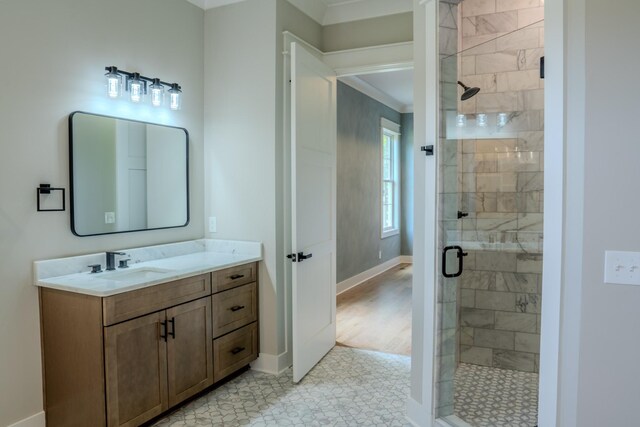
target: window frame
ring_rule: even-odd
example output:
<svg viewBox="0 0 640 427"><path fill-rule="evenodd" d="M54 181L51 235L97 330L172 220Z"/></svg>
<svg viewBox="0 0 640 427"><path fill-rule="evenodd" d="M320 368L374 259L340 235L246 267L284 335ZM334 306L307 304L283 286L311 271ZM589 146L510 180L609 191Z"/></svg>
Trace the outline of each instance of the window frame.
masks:
<svg viewBox="0 0 640 427"><path fill-rule="evenodd" d="M382 239L398 235L400 234L400 205L401 201L400 164L400 125L385 118L380 118L380 166L379 170L380 176L380 234ZM393 185L392 216L393 227L389 228L384 228L384 190L386 182L391 182ZM391 152L391 180L384 180L384 140L385 136L390 136L392 141Z"/></svg>

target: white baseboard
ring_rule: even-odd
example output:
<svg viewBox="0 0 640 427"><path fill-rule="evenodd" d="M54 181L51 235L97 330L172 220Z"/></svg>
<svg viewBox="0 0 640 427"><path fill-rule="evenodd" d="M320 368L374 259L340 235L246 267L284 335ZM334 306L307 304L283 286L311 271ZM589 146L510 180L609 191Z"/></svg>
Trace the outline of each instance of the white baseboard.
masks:
<svg viewBox="0 0 640 427"><path fill-rule="evenodd" d="M407 402L407 407L406 418L408 422L414 426L419 427L431 427L431 421L428 410L414 399L410 397Z"/></svg>
<svg viewBox="0 0 640 427"><path fill-rule="evenodd" d="M292 365L291 352L284 352L279 355L275 355L264 353L260 353L259 357L255 361L251 362L251 369L260 372L267 373L273 375L278 375L284 372Z"/></svg>
<svg viewBox="0 0 640 427"><path fill-rule="evenodd" d="M446 417L437 419L436 422L436 426L441 427L472 427L471 425L455 415L451 415Z"/></svg>
<svg viewBox="0 0 640 427"><path fill-rule="evenodd" d="M38 413L11 425L7 427L45 427L46 422L45 419L45 412L43 411Z"/></svg>
<svg viewBox="0 0 640 427"><path fill-rule="evenodd" d="M368 280L400 264L413 262L412 256L399 256L394 258L356 275L337 284L336 293L339 294L359 285Z"/></svg>

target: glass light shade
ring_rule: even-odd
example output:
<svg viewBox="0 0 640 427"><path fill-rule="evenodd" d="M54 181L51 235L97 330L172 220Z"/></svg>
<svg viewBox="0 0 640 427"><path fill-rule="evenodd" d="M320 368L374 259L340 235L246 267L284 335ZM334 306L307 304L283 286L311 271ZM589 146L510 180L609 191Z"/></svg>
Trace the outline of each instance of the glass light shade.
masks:
<svg viewBox="0 0 640 427"><path fill-rule="evenodd" d="M129 84L130 100L135 103L139 103L143 100L144 92L144 82L134 76L130 81Z"/></svg>
<svg viewBox="0 0 640 427"><path fill-rule="evenodd" d="M465 127L467 123L467 120L466 115L462 114L458 114L456 118L456 126L459 127Z"/></svg>
<svg viewBox="0 0 640 427"><path fill-rule="evenodd" d="M177 84L172 84L172 88L168 91L170 99L170 106L171 110L180 110L181 108L182 96L182 92Z"/></svg>
<svg viewBox="0 0 640 427"><path fill-rule="evenodd" d="M481 114L477 114L476 118L477 124L480 127L487 127L488 122L487 117L487 115L483 113L479 113Z"/></svg>
<svg viewBox="0 0 640 427"><path fill-rule="evenodd" d="M105 77L106 78L107 94L110 98L116 98L120 97L122 88L122 77L118 74L114 72L108 72Z"/></svg>
<svg viewBox="0 0 640 427"><path fill-rule="evenodd" d="M151 103L154 107L158 107L162 106L164 99L164 87L159 81L159 79L154 79L154 82L150 85L151 99Z"/></svg>
<svg viewBox="0 0 640 427"><path fill-rule="evenodd" d="M505 127L508 122L508 114L506 113L499 113L497 116L497 126L500 127Z"/></svg>

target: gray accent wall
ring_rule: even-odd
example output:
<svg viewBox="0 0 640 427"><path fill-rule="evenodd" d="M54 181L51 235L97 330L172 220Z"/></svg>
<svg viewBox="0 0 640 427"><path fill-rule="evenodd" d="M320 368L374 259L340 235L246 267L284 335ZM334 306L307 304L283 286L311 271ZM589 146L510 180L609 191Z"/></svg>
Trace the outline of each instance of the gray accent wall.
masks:
<svg viewBox="0 0 640 427"><path fill-rule="evenodd" d="M414 117L413 113L402 113L401 118L401 215L401 255L413 256L413 190L414 186L413 173L413 144L414 138L413 133Z"/></svg>
<svg viewBox="0 0 640 427"><path fill-rule="evenodd" d="M401 234L381 239L380 152L380 118L383 117L396 123L401 123L401 114L385 105L339 81L337 91L337 229L337 283L401 255ZM382 259L378 257L382 250Z"/></svg>

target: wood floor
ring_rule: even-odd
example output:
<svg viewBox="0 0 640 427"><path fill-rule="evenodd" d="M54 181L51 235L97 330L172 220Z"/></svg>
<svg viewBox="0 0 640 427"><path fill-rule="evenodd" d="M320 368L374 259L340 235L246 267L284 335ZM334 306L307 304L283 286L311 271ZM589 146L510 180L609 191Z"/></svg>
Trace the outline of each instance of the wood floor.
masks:
<svg viewBox="0 0 640 427"><path fill-rule="evenodd" d="M367 349L396 354L410 355L411 351L412 264L402 264L358 286L340 294L337 298L337 343L344 346Z"/></svg>

